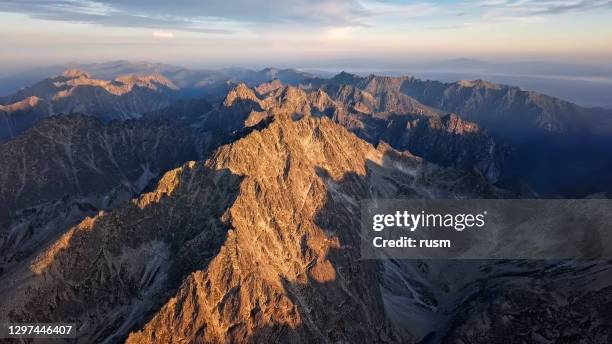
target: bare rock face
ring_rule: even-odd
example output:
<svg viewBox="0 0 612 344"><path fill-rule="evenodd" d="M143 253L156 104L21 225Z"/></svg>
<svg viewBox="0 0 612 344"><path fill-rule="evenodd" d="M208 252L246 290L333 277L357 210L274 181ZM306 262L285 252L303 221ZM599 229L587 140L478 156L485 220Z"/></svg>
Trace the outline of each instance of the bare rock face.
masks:
<svg viewBox="0 0 612 344"><path fill-rule="evenodd" d="M537 341L547 340L572 341L579 325L593 330L592 340L603 342L612 332L608 323L610 267L608 262L436 261L359 260L360 199L370 198L492 198L512 196L490 185L481 171L440 167L406 151L401 152L382 142L375 147L358 136L375 133L401 139L394 143L439 153L441 158L466 158L454 145L458 142L485 145L480 141L469 141L482 134L481 128L454 115L429 117L416 115L382 116L352 113L322 91L309 92L293 87L277 89L261 99L251 88L240 86L218 107L195 117L231 137L230 143L217 148L205 162L189 162L164 174L154 190L108 211L98 211L13 266L0 275L0 322L76 322L79 335L77 342L180 343L301 343L370 342L377 343L454 342ZM24 159L20 147L41 147L41 155L62 157L57 163L37 158L34 170L59 171L61 186L81 196L79 187L95 190L98 184L107 185L100 175L118 175L121 186L111 185L100 193L106 195L125 185L138 185L144 170L138 168L150 155L166 156L189 143L165 144L183 137L181 131L136 126L137 120L104 126L94 119L78 116L61 116L41 122L49 127L29 131L21 144L5 143L13 167L2 173L9 175ZM1 204L21 204L22 196L38 194L54 199L52 188L35 177L20 173L8 179L27 176L24 190L14 182ZM18 212L20 216L33 216L47 222L45 212ZM73 122L91 129L69 127ZM236 116L223 123L224 115ZM545 326L532 326L543 319ZM50 125L63 119L69 123Z"/></svg>
<svg viewBox="0 0 612 344"><path fill-rule="evenodd" d="M43 244L84 216L100 209L108 209L138 194L157 176L177 164L196 157L189 133L168 123L160 122L130 121L105 125L95 118L82 115L53 116L43 120L18 138L0 145L0 205L0 266L25 258Z"/></svg>
<svg viewBox="0 0 612 344"><path fill-rule="evenodd" d="M370 114L411 114L425 116L436 116L441 112L420 103L413 98L400 92L398 82L395 78L379 77L371 77L368 81L364 80L355 84L340 84L334 83L334 79L329 80L332 82L320 85L320 89L325 90L333 99L346 105L348 109L361 113Z"/></svg>
<svg viewBox="0 0 612 344"><path fill-rule="evenodd" d="M370 198L492 198L516 196L490 185L498 176L505 150L482 127L455 114L430 109L424 99L407 95L412 78L359 77L344 72L328 81L312 80L297 87L285 87L274 81L255 90L241 83L233 87L217 107L203 101L182 101L147 113L142 119L107 123L81 114L47 117L13 140L0 144L0 302L0 322L76 322L79 343L438 343L575 342L585 338L594 343L610 343L612 328L610 324L612 264L601 261L368 261L359 259L360 200ZM68 71L62 76L23 91L24 98L0 107L0 115L20 113L34 123L39 113L79 94L79 89L96 88L114 96L103 100L106 105L139 89L163 93L174 86L160 77L123 77L111 82L95 81L81 71ZM476 107L504 87L480 82L458 82L461 92L473 92L468 103ZM262 70L266 76L294 75L293 71ZM205 150L208 160L183 162L201 157ZM440 105L450 106L451 93ZM438 90L432 83L426 93Z"/></svg>
<svg viewBox="0 0 612 344"><path fill-rule="evenodd" d="M466 119L487 126L494 131L511 128L523 131L532 131L567 132L581 128L578 122L588 111L568 102L533 92L524 91L519 88L495 84L481 80L463 80L453 83L443 83L435 81L426 81L410 78L405 80L401 86L401 91L428 105L459 114Z"/></svg>
<svg viewBox="0 0 612 344"><path fill-rule="evenodd" d="M278 79L277 79L272 80L272 81L260 84L256 88L257 93L261 96L264 96L283 87L283 86L282 82Z"/></svg>
<svg viewBox="0 0 612 344"><path fill-rule="evenodd" d="M391 329L385 319L380 292L377 286L381 271L378 262L358 261L359 199L363 197L394 196L404 193L423 198L426 193L440 195L475 192L492 195L494 191L478 177L428 166L417 158L397 153L387 146L375 149L325 118L306 117L296 122L289 119L277 119L268 127L219 150L210 163L244 177L237 200L229 210L231 230L225 243L206 270L195 272L186 279L177 293L141 331L131 334L127 343L210 342L397 342L410 340ZM465 183L447 184L452 178L460 178ZM401 187L409 184L414 186L409 191Z"/></svg>
<svg viewBox="0 0 612 344"><path fill-rule="evenodd" d="M496 140L484 130L474 123L465 121L455 114L449 114L441 117L431 117L427 118L410 116L399 116L392 119L384 132L380 134L379 138L389 143L395 148L409 151L416 155L425 157L430 161L445 166L451 166L466 169L474 168L481 173L491 182L496 183L505 166L505 160L510 152L510 146L498 144Z"/></svg>
<svg viewBox="0 0 612 344"><path fill-rule="evenodd" d="M33 125L41 118L64 113L86 113L105 121L117 119L124 120L134 118L139 118L142 114L169 106L178 88L170 81L159 74L143 76L121 76L112 81L93 79L87 73L77 70L68 70L62 76L46 79L30 87L26 87L13 95L3 99L4 105L0 105L0 118L4 118L0 127L0 142L4 141L17 135Z"/></svg>
<svg viewBox="0 0 612 344"><path fill-rule="evenodd" d="M305 342L334 337L347 340L359 335L375 341L382 335L390 336L384 326L381 304L374 284L367 283L366 274L354 274L357 269L375 276L375 264L356 263L355 248L339 253L342 244L338 234L330 233L316 223L319 210L325 206L327 191L326 183L317 174L317 168L340 180L345 172L365 173L365 156L372 148L329 122L312 119L293 122L289 119L279 120L260 133L255 132L233 144L222 148L211 160L216 169L228 169L234 174L244 176L238 198L229 211L231 232L219 253L205 270L196 272L189 276L178 292L150 323L142 334L132 336L127 342L159 342L196 341L215 342L286 341ZM345 140L355 145L350 148L358 157L350 160L340 148L346 146ZM354 240L356 233L347 228L345 235ZM322 311L336 306L338 313ZM360 328L366 322L376 327ZM340 308L340 299L345 304Z"/></svg>
<svg viewBox="0 0 612 344"><path fill-rule="evenodd" d="M497 143L489 133L472 122L465 121L455 114L441 115L430 112L421 106L379 111L376 97L356 87L344 85L340 86L339 93L348 92L353 96L347 94L331 97L321 89L310 92L294 87L283 87L267 93L265 97L259 97L245 85L241 85L242 107L236 112L237 106L232 107L231 114L240 114L238 119L234 118L233 123L242 123L246 126L252 126L264 120L275 113L291 113L294 118L305 116L327 116L372 144L383 141L388 143L395 149L408 151L437 164L464 169L476 169L494 183L502 173L506 157L509 153L509 147ZM364 87L378 94L382 92L398 92L401 82L388 77L379 82L377 78L371 77ZM230 92L231 100L238 99L235 92ZM229 118L228 114L221 118Z"/></svg>
<svg viewBox="0 0 612 344"><path fill-rule="evenodd" d="M31 261L28 270L12 274L3 285L12 296L0 304L1 314L15 321L75 321L79 323L79 342L118 342L122 336L168 296L167 292L179 283L186 272L205 267L210 257L215 255L227 232L222 216L237 189L239 178L225 171L211 172L204 166L197 166L192 162L165 174L154 192L145 194L113 212L101 212L70 229L52 245Z"/></svg>
<svg viewBox="0 0 612 344"><path fill-rule="evenodd" d="M82 77L87 78L91 78L90 74L87 73L87 72L77 69L69 69L63 72L62 75L63 76L70 79L74 79Z"/></svg>
<svg viewBox="0 0 612 344"><path fill-rule="evenodd" d="M288 113L275 115L270 125L220 149L206 163L190 163L167 173L159 182L156 190L109 213L102 212L72 228L29 264L29 268L4 279L7 286L1 291L7 296L0 304L0 314L7 314L10 321L74 321L79 323L80 342L119 341L150 317L143 329L131 334L128 342L318 342L405 342L411 336L395 329L386 319L379 283L382 271L379 262L358 260L359 199L365 197L445 197L480 195L494 196L496 192L479 175L440 168L408 154L401 154L384 145L376 149L326 118L305 117L295 122Z"/></svg>
<svg viewBox="0 0 612 344"><path fill-rule="evenodd" d="M612 166L612 138L612 113L607 109L585 108L556 98L510 86L494 84L483 80L461 81L449 83L405 77L359 76L343 72L329 79L315 78L303 81L299 86L308 90L324 89L333 99L343 103L348 111L378 117L396 117L402 115L435 117L453 113L465 121L473 122L486 130L486 136L495 140L498 146L512 147L509 149L479 150L476 146L463 150L474 157L459 157L462 162L453 162L451 166L461 167L467 161L478 161L475 166L492 181L508 187L527 184L539 194L560 195L567 197L583 197L591 193L608 192L611 184L609 171ZM377 127L374 132L380 132L385 128L374 121L368 124L349 118L345 121L354 126L361 126L360 133L369 132L372 127ZM422 156L443 165L448 161L437 153L432 156ZM567 156L571 156L577 168L566 168ZM393 140L394 149L405 149L400 146ZM372 142L372 136L360 134ZM422 150L415 153L420 155L429 150ZM489 139L482 137L483 142Z"/></svg>
<svg viewBox="0 0 612 344"><path fill-rule="evenodd" d="M589 128L589 124L602 123L601 118L610 115L601 110L584 108L562 100L534 92L524 91L517 87L496 84L482 80L463 80L452 83L416 79L412 77L391 77L371 75L363 77L343 72L329 79L316 78L305 81L302 86L309 89L323 88L336 99L334 95L346 99L355 98L357 104L359 99L371 96L370 110L378 108L377 112L414 113L420 110L426 115L428 110L434 113L456 113L464 119L486 127L493 131L509 131L509 129L533 132L545 132L568 133L586 130L592 131L596 128ZM609 117L606 127L610 128ZM412 103L412 112L408 105ZM403 108L400 104L407 104Z"/></svg>

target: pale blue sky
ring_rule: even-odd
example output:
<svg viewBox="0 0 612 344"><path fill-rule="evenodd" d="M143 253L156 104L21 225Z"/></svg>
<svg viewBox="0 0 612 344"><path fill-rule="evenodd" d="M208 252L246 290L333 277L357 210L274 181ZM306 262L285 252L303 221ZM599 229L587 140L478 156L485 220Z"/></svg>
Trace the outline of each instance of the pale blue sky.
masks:
<svg viewBox="0 0 612 344"><path fill-rule="evenodd" d="M0 57L1 63L41 64L51 62L106 60L113 59L148 60L168 62L196 62L201 65L238 64L245 61L270 63L359 57L373 59L418 59L466 57L490 59L532 59L585 63L612 61L612 0L440 0L436 1L322 0L65 0L0 0L0 42L3 51Z"/></svg>

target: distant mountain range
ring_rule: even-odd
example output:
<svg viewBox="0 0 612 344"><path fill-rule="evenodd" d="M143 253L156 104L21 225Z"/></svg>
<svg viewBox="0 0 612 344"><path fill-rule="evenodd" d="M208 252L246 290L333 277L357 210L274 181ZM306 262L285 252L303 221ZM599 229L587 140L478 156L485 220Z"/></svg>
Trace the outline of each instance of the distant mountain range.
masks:
<svg viewBox="0 0 612 344"><path fill-rule="evenodd" d="M542 338L552 342L573 342L578 331L588 331L593 342L606 342L612 334L608 311L612 304L612 263L605 261L421 261L360 259L360 201L364 199L446 199L552 197L608 197L612 191L611 112L586 108L549 96L480 80L446 83L406 77L360 76L343 72L327 79L290 69L191 71L155 64L121 63L96 64L86 71L71 70L46 78L1 99L0 119L0 273L0 322L76 322L80 343L336 343L456 343L458 338L470 343L530 342Z"/></svg>
<svg viewBox="0 0 612 344"><path fill-rule="evenodd" d="M264 96L287 85L292 85L309 92L321 90L343 111L351 113L349 122L337 114L337 121L372 143L382 140L399 149L408 149L437 163L454 166L480 165L479 169L494 182L499 182L508 187L524 182L540 193L582 196L610 189L601 185L609 185L612 178L608 173L612 142L612 110L581 107L572 103L515 87L495 84L481 80L447 83L404 77L360 76L343 72L330 78L322 78L291 69L282 70L271 68L255 71L237 68L218 71L194 71L161 64L118 62L84 65L97 75L112 77L111 81L96 79L87 72L72 70L57 77L48 78L0 100L0 116L4 118L4 125L0 126L0 141L13 137L29 127L40 118L56 114L78 112L96 116L103 121L140 117L144 113L162 110L177 102L190 103L191 110L203 115L211 104L219 104L239 83L258 88L259 95ZM453 113L461 120L475 123L498 143L476 138L471 148L460 151L439 150L435 155L430 147L434 141L418 139L415 135L401 134L401 127L414 126L407 132L422 133L415 121L441 126L423 118L441 117ZM225 120L236 131L242 123L228 119L237 115L232 110ZM194 106L193 99L200 99L200 109ZM209 119L208 126L220 125ZM248 106L244 111L257 110ZM438 148L445 146L436 140ZM352 121L360 122L359 129ZM173 116L179 115L174 107ZM123 72L136 73L127 76Z"/></svg>
<svg viewBox="0 0 612 344"><path fill-rule="evenodd" d="M387 110L396 113L432 113L432 109L441 113L454 113L465 120L474 122L486 129L500 142L510 145L514 152L508 156L501 179L524 179L535 189L545 193L557 193L578 196L603 190L602 185L610 185L612 181L607 172L612 166L612 111L594 108L584 108L563 100L505 85L499 85L480 80L449 83L417 79L412 77L385 77L375 76L361 77L346 73L341 73L329 79L316 78L303 82L307 89L323 88L332 92L339 100L347 95L347 85L374 97L355 96L345 99L363 109L383 104Z"/></svg>
<svg viewBox="0 0 612 344"><path fill-rule="evenodd" d="M612 98L608 95L612 94L612 67L611 63L586 64L564 63L541 61L526 61L482 60L463 58L444 60L427 60L419 61L400 59L375 60L355 58L321 61L312 61L304 65L318 71L321 76L328 77L342 70L346 70L365 77L370 74L396 76L411 75L424 80L435 80L447 82L454 82L460 80L474 80L481 79L497 83L519 86L523 89L534 91L570 101L585 107L601 107L612 109Z"/></svg>
<svg viewBox="0 0 612 344"><path fill-rule="evenodd" d="M244 82L252 86L277 78L286 83L295 84L306 77L313 77L314 75L298 71L294 69L287 69L267 68L257 71L241 68L229 68L217 70L201 70L184 68L160 63L117 61L103 63L83 64L75 63L41 68L0 79L0 95L8 95L48 77L61 74L66 70L80 70L85 72L94 79L112 80L118 77L126 75L148 76L153 75L162 75L178 87L182 96L191 97L221 97L232 87L228 83Z"/></svg>
<svg viewBox="0 0 612 344"><path fill-rule="evenodd" d="M123 120L140 117L143 113L166 107L170 105L178 88L164 77L158 74L146 76L122 76L110 81L94 79L87 73L75 70L69 70L60 76L48 78L33 85L22 89L15 94L0 99L0 108L0 114L3 124L0 128L0 141L16 136L42 118L58 114L79 113L87 113L105 121L117 119Z"/></svg>

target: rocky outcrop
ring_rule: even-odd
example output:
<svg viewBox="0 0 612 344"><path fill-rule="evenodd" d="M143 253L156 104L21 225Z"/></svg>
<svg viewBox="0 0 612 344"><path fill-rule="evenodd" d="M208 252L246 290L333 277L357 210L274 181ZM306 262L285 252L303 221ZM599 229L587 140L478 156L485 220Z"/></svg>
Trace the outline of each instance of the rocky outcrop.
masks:
<svg viewBox="0 0 612 344"><path fill-rule="evenodd" d="M190 133L167 122L139 121L116 122L106 125L95 118L82 115L64 115L44 119L18 138L0 145L0 202L0 265L6 268L11 264L26 257L87 214L103 209L109 209L138 194L160 174L180 163L197 157L191 139Z"/></svg>
<svg viewBox="0 0 612 344"><path fill-rule="evenodd" d="M313 79L306 83L301 85L302 88L311 90L318 89L325 90L333 99L342 103L350 109L360 113L371 114L409 114L427 116L435 116L440 114L440 111L422 104L415 99L401 92L400 89L406 77L382 77L372 75L366 78L361 77L343 72L336 76L330 79Z"/></svg>
<svg viewBox="0 0 612 344"><path fill-rule="evenodd" d="M305 116L327 116L374 145L382 141L389 143L395 149L408 151L440 165L464 169L477 169L492 182L496 182L502 173L506 157L510 151L508 146L497 143L490 134L474 123L466 121L454 114L442 115L417 111L411 107L411 111L395 114L385 111L378 113L376 97L353 86L341 85L340 90L352 92L353 97L331 97L321 89L311 92L290 86L277 89L267 93L265 97L259 97L244 84L229 94L231 101L242 99L243 108L237 111L234 105L231 114L241 113L240 118L231 123L243 123L247 126L251 126L265 119L269 114L280 113L291 113L294 118ZM399 87L397 82L385 86L385 83L370 81L367 85L376 92ZM242 98L236 95L241 92ZM221 118L229 118L228 114Z"/></svg>
<svg viewBox="0 0 612 344"><path fill-rule="evenodd" d="M491 182L497 182L505 166L505 160L512 150L509 146L497 143L495 139L475 123L465 121L455 114L449 114L445 116L424 118L409 116L399 116L392 119L384 132L380 134L379 138L389 143L397 149L407 150L416 155L425 157L430 161L445 166L453 166L457 168L468 169L474 168L481 173Z"/></svg>
<svg viewBox="0 0 612 344"><path fill-rule="evenodd" d="M282 82L278 79L277 79L272 80L272 81L260 84L255 89L260 96L264 96L283 87L283 86Z"/></svg>

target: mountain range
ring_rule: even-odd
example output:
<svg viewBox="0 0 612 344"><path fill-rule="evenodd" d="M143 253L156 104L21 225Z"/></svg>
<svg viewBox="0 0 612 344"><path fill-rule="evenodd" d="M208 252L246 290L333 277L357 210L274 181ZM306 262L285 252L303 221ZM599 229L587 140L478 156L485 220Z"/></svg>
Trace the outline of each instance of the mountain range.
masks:
<svg viewBox="0 0 612 344"><path fill-rule="evenodd" d="M5 140L16 136L42 118L58 114L79 113L88 113L106 122L115 119L124 120L139 117L143 113L166 107L170 105L177 87L164 77L160 75L140 76L121 76L111 81L94 79L87 73L76 70L68 70L60 76L49 78L22 89L16 93L0 100L0 109L3 124L0 133L0 140Z"/></svg>
<svg viewBox="0 0 612 344"><path fill-rule="evenodd" d="M360 200L385 198L444 199L554 197L605 197L612 189L608 168L612 166L610 135L612 114L513 87L478 80L447 83L405 77L359 76L344 72L327 79L294 70L265 69L258 72L239 70L192 72L156 64L107 63L86 71L68 70L1 99L0 194L0 323L76 322L79 343L449 343L576 342L578 334L597 344L611 339L612 267L607 261L472 261L360 260Z"/></svg>
<svg viewBox="0 0 612 344"><path fill-rule="evenodd" d="M304 86L310 89L322 88L330 91L338 99L345 99L348 85L373 97L354 96L348 102L364 109L382 103L386 108L377 110L395 113L427 113L427 108L444 113L454 113L464 120L473 122L485 129L499 142L512 147L512 153L507 156L505 170L500 174L508 186L521 179L543 194L559 194L576 197L602 191L601 185L610 185L609 169L612 158L612 111L598 108L584 108L569 102L534 92L524 91L517 87L495 84L480 80L445 83L408 77L382 77L373 75L362 77L346 73L341 73L329 79L318 78L305 81Z"/></svg>

